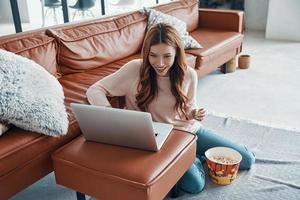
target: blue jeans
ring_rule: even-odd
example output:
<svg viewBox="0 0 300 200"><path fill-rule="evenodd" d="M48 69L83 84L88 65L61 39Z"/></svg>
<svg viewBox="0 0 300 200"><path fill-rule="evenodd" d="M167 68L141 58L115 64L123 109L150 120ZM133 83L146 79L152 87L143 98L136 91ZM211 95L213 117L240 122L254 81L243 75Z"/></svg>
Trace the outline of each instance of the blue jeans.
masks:
<svg viewBox="0 0 300 200"><path fill-rule="evenodd" d="M229 140L208 130L201 127L196 133L198 137L197 142L197 147L196 151L197 155L195 160L192 165L181 178L178 182L179 188L186 192L195 194L201 192L205 185L205 172L202 165L201 160L204 156L205 151L210 148L218 146L229 147L234 149L238 151L242 156L242 160L239 169L243 170L246 169L250 169L252 165L255 161L255 157L253 153L246 148L245 146L236 144Z"/></svg>

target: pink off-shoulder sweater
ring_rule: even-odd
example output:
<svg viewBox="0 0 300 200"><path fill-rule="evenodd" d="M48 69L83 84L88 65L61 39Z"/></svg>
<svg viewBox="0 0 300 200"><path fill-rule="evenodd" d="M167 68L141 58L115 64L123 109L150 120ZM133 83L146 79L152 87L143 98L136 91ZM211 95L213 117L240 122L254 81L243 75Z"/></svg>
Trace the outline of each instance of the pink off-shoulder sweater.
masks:
<svg viewBox="0 0 300 200"><path fill-rule="evenodd" d="M140 68L143 60L132 60L126 64L113 74L105 77L94 84L87 90L87 97L90 104L101 106L111 106L106 96L125 96L126 105L126 109L140 111L140 110L136 103L137 85L138 87ZM173 124L175 129L183 130L188 132L195 133L201 125L200 122L190 117L187 119L180 118L179 114L175 111L174 107L176 100L171 92L170 87L171 86L169 77L165 77L157 76L158 88L158 93L156 98L149 104L148 111L152 116L153 121ZM196 99L197 75L194 69L188 66L183 84L183 92L189 99L186 110L189 116L191 116L192 110L196 108Z"/></svg>

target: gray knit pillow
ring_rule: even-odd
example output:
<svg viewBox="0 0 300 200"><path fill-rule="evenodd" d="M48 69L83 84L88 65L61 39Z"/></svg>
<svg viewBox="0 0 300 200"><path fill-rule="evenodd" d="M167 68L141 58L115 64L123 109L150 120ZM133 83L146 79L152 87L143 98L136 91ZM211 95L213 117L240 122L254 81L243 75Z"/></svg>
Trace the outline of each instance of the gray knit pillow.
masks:
<svg viewBox="0 0 300 200"><path fill-rule="evenodd" d="M178 32L179 33L184 45L185 50L186 49L195 48L202 48L202 46L193 38L192 38L186 30L186 23L179 19L170 15L151 9L144 8L144 11L141 12L144 12L147 16L148 14L148 28L152 26L153 25L160 23L165 23L169 25L174 27Z"/></svg>
<svg viewBox="0 0 300 200"><path fill-rule="evenodd" d="M55 77L50 74L42 67L33 61L26 58L1 49L0 50L0 121L4 121L26 130L42 133L46 135L55 136L65 135L67 133L68 125L68 120L66 110L64 104L64 95L62 87Z"/></svg>

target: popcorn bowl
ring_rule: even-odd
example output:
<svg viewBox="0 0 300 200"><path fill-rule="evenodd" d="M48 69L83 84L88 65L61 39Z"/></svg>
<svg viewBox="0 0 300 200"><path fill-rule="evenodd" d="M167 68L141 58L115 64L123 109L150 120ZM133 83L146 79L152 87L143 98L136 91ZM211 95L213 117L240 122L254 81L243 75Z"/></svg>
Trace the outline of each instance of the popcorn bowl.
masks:
<svg viewBox="0 0 300 200"><path fill-rule="evenodd" d="M227 185L232 183L235 179L236 178L239 167L240 161L241 163L242 158L241 154L237 151L231 148L225 147L215 147L209 149L205 152L207 167L208 165L208 173L210 177L211 180L215 183L221 185Z"/></svg>

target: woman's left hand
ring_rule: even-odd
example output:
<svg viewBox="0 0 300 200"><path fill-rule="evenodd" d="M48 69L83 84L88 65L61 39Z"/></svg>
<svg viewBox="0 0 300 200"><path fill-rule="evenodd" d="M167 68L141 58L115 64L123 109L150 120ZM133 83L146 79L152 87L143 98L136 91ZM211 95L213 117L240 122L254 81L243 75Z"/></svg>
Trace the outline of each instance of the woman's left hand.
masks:
<svg viewBox="0 0 300 200"><path fill-rule="evenodd" d="M204 108L199 108L201 109L194 109L193 112L193 118L199 121L202 121L203 120L205 116L205 112L206 112Z"/></svg>

